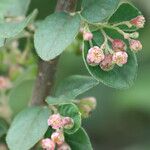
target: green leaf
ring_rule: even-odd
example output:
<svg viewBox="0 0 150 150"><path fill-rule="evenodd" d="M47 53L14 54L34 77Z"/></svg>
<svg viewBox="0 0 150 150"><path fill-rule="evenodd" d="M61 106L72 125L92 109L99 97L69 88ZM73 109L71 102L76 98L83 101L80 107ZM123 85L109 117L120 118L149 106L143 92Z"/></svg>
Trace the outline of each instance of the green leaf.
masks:
<svg viewBox="0 0 150 150"><path fill-rule="evenodd" d="M109 20L109 23L113 24L115 23L119 23L125 21L129 21L134 18L140 15L141 15L141 13L136 7L129 3L122 3L116 11ZM133 31L139 29L135 27L130 28L125 25L119 25L118 27L126 31Z"/></svg>
<svg viewBox="0 0 150 150"><path fill-rule="evenodd" d="M59 113L63 116L67 117L71 117L74 121L74 125L73 128L69 129L65 129L64 131L69 134L72 134L76 132L81 126L81 115L78 108L75 104L67 104L65 105L61 105L58 110L59 110Z"/></svg>
<svg viewBox="0 0 150 150"><path fill-rule="evenodd" d="M88 65L86 61L86 57L89 49L90 49L90 46L88 42L85 42L83 54L83 58L86 66L90 74L96 79L104 84L113 88L121 89L128 88L132 85L136 77L137 73L137 67L138 69L137 60L135 54L128 48L127 52L129 56L128 59L128 63L123 66L124 67L119 67L116 65L114 69L110 71L104 71L98 66L93 67L93 66ZM99 46L103 43L103 37L100 31L99 30L95 32L93 32L94 35L93 44ZM115 39L123 39L123 37L114 30L110 30L110 29L106 31L109 36Z"/></svg>
<svg viewBox="0 0 150 150"><path fill-rule="evenodd" d="M47 120L50 114L50 112L47 108L37 107L30 107L32 108L28 108L23 111L16 116L8 132L6 139L8 146L10 150L27 150L31 148L43 137L47 130L48 129Z"/></svg>
<svg viewBox="0 0 150 150"><path fill-rule="evenodd" d="M66 141L71 147L71 150L93 150L90 140L87 134L83 128L80 128L75 134L67 135L67 134L65 135Z"/></svg>
<svg viewBox="0 0 150 150"><path fill-rule="evenodd" d="M10 17L15 16L24 16L26 13L31 0L1 0L0 3L0 15L3 16L12 16Z"/></svg>
<svg viewBox="0 0 150 150"><path fill-rule="evenodd" d="M42 59L47 61L53 59L57 56L61 54L65 49L66 48L72 43L76 36L79 30L80 24L80 18L78 14L73 16L70 16L69 14L61 12L62 13L55 13L47 17L43 22L39 24L39 27L35 34L34 43L35 41L35 47L38 54Z"/></svg>
<svg viewBox="0 0 150 150"><path fill-rule="evenodd" d="M10 38L15 36L21 32L21 30L22 32L24 28L34 19L37 14L37 10L34 10L36 11L32 11L34 12L28 16L25 20L18 23L13 23L15 22L11 23L5 22L0 23L0 38Z"/></svg>
<svg viewBox="0 0 150 150"><path fill-rule="evenodd" d="M14 115L15 114L16 114L26 107L28 106L29 102L31 99L32 95L33 87L35 80L33 79L26 79L28 80L24 80L14 87L11 91L9 95L9 104L11 109Z"/></svg>
<svg viewBox="0 0 150 150"><path fill-rule="evenodd" d="M98 85L99 83L99 82L91 77L87 76L76 75L72 76L71 76L67 78L58 85L55 92L55 96L59 96L58 97L63 95L65 97L63 98L70 99L74 99L79 95L85 92Z"/></svg>
<svg viewBox="0 0 150 150"><path fill-rule="evenodd" d="M87 18L87 21L95 23L104 21L105 20L109 18L114 12L118 5L120 0L83 0L82 6L83 8L81 14L86 20Z"/></svg>
<svg viewBox="0 0 150 150"><path fill-rule="evenodd" d="M8 124L7 123L4 119L0 118L0 138L7 133L8 128Z"/></svg>

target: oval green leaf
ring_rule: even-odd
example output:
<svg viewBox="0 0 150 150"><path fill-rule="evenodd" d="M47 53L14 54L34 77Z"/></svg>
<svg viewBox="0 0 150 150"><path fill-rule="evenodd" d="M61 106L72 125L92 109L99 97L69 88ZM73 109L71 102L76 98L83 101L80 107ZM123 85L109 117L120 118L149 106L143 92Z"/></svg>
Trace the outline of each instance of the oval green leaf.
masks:
<svg viewBox="0 0 150 150"><path fill-rule="evenodd" d="M66 13L60 12L62 13L55 13L47 17L43 22L39 24L38 28L35 34L34 41L36 50L38 55L44 60L48 61L52 59L53 59L59 55L72 43L76 36L79 30L80 24L80 18L78 14L73 16L70 15Z"/></svg>
<svg viewBox="0 0 150 150"><path fill-rule="evenodd" d="M73 128L69 129L65 129L64 131L68 134L72 134L76 132L81 126L81 115L78 108L75 104L65 104L67 105L63 105L59 106L59 110L58 108L60 114L65 117L70 117L74 120L74 124Z"/></svg>
<svg viewBox="0 0 150 150"><path fill-rule="evenodd" d="M118 5L120 0L83 0L82 5L82 10L81 15L89 22L98 23L96 22L101 22L107 19L113 14L116 9Z"/></svg>
<svg viewBox="0 0 150 150"><path fill-rule="evenodd" d="M10 150L28 150L31 148L43 137L47 130L48 129L47 120L50 114L50 112L47 108L37 107L30 107L32 108L28 108L23 111L16 116L8 132L6 139L8 146Z"/></svg>
<svg viewBox="0 0 150 150"><path fill-rule="evenodd" d="M128 63L123 66L124 67L119 67L116 65L114 69L110 71L104 71L98 66L93 67L87 64L86 59L87 54L89 49L90 49L90 44L87 42L85 42L84 46L83 57L85 64L90 74L96 79L106 85L113 88L122 89L128 88L133 84L137 74L137 67L138 69L137 60L135 55L129 48L127 51L129 56L128 60ZM99 46L103 43L103 37L100 31L99 30L92 33L94 34L93 44ZM107 33L110 36L115 39L117 38L122 39L124 38L114 30L108 30Z"/></svg>
<svg viewBox="0 0 150 150"><path fill-rule="evenodd" d="M75 133L70 135L66 134L65 136L66 142L70 145L71 149L72 150L93 150L90 140L87 134L83 128L81 128Z"/></svg>

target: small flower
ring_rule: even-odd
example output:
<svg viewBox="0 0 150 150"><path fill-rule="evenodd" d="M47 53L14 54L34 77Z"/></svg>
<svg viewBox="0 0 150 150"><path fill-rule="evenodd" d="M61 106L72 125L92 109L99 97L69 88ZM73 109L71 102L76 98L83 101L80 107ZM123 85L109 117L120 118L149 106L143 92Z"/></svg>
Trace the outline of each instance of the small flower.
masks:
<svg viewBox="0 0 150 150"><path fill-rule="evenodd" d="M49 117L48 121L48 125L52 127L54 129L58 129L63 127L63 123L62 116L59 114L53 114L53 115Z"/></svg>
<svg viewBox="0 0 150 150"><path fill-rule="evenodd" d="M79 109L82 115L82 117L86 118L89 117L90 113L96 108L96 103L97 105L96 99L93 97L86 97L88 98L81 99L78 104Z"/></svg>
<svg viewBox="0 0 150 150"><path fill-rule="evenodd" d="M5 90L11 88L11 84L9 79L5 77L1 76L0 77L0 90Z"/></svg>
<svg viewBox="0 0 150 150"><path fill-rule="evenodd" d="M140 41L138 40L130 40L130 49L135 52L137 52L141 50L142 50L142 45Z"/></svg>
<svg viewBox="0 0 150 150"><path fill-rule="evenodd" d="M144 16L140 15L141 16L138 16L130 21L130 23L138 28L143 28L145 24L145 20Z"/></svg>
<svg viewBox="0 0 150 150"><path fill-rule="evenodd" d="M114 63L118 65L119 66L126 64L128 59L128 54L126 52L122 51L118 52L116 52L113 54L113 58L112 58Z"/></svg>
<svg viewBox="0 0 150 150"><path fill-rule="evenodd" d="M87 56L87 60L88 64L93 66L98 65L99 65L99 64L104 58L105 57L103 52L102 49L101 49L97 46L95 46L90 49L89 50Z"/></svg>
<svg viewBox="0 0 150 150"><path fill-rule="evenodd" d="M63 144L65 140L63 133L61 131L57 131L55 132L51 135L51 137L52 141L59 145Z"/></svg>
<svg viewBox="0 0 150 150"><path fill-rule="evenodd" d="M90 32L83 32L83 38L85 41L89 41L93 39L93 34Z"/></svg>
<svg viewBox="0 0 150 150"><path fill-rule="evenodd" d="M71 129L74 125L74 120L72 118L68 117L64 117L63 120L63 124L65 129Z"/></svg>
<svg viewBox="0 0 150 150"><path fill-rule="evenodd" d="M117 52L118 51L125 51L126 49L126 45L122 40L118 39L114 39L112 43L112 46L113 50Z"/></svg>
<svg viewBox="0 0 150 150"><path fill-rule="evenodd" d="M66 143L61 144L63 145L58 146L58 149L56 150L71 150L70 146Z"/></svg>
<svg viewBox="0 0 150 150"><path fill-rule="evenodd" d="M112 59L113 55L109 54L105 55L105 58L104 59L100 64L101 69L105 71L109 71L113 69L114 67L114 63L113 65Z"/></svg>
<svg viewBox="0 0 150 150"><path fill-rule="evenodd" d="M51 139L47 138L42 140L42 144L41 144L43 149L48 150L54 150L55 148L55 144Z"/></svg>

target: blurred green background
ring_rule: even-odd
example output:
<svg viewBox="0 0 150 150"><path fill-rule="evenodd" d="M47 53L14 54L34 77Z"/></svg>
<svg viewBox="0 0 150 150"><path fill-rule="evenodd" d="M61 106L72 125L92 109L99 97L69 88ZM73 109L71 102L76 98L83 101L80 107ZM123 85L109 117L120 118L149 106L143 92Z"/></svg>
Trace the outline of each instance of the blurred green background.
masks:
<svg viewBox="0 0 150 150"><path fill-rule="evenodd" d="M147 22L146 27L140 31L140 39L143 44L143 50L138 55L139 69L137 78L134 85L130 89L126 90L116 90L107 87L102 84L81 96L79 97L94 96L97 98L98 103L97 108L93 113L89 119L83 121L83 124L89 134L90 137L93 144L94 150L150 150L150 0L131 0L142 11L146 18ZM84 65L81 55L77 55L70 50L63 53L60 59L56 77L56 85L63 79L70 75L77 74L84 74L89 75ZM38 8L39 12L38 19L42 19L54 11L54 7L56 3L56 0L32 0L29 12L31 12L34 8Z"/></svg>

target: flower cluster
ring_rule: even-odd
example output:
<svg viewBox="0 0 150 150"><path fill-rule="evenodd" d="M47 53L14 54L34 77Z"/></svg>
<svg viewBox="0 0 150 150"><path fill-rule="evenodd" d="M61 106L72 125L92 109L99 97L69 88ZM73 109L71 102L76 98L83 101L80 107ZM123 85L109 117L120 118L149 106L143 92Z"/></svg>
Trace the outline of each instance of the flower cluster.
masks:
<svg viewBox="0 0 150 150"><path fill-rule="evenodd" d="M0 77L0 90L5 90L10 88L11 87L11 83L9 79L5 77L1 76Z"/></svg>
<svg viewBox="0 0 150 150"><path fill-rule="evenodd" d="M140 51L142 49L142 45L140 41L136 39L139 37L139 33L138 32L128 33L125 32L118 27L114 26L113 30L114 29L121 34L124 38L124 40L122 39L114 39L108 36L104 30L102 28L102 33L104 37L104 42L100 47L98 46L94 46L91 44L93 37L92 33L88 32L83 32L83 38L85 41L89 41L91 47L88 51L86 59L88 64L92 66L99 66L102 70L107 71L109 71L113 69L115 65L121 67L127 63L128 61L127 45L125 41L127 40L129 43L129 49L130 47L131 51L136 52ZM142 16L136 16L138 17L134 18L127 23L131 25L132 28L134 26L138 28L143 28L145 23L145 18Z"/></svg>
<svg viewBox="0 0 150 150"><path fill-rule="evenodd" d="M53 114L53 115L49 117L48 122L48 126L50 126L56 131L52 133L51 138L47 138L42 140L42 148L46 150L54 150L56 147L57 145L57 150L71 150L70 146L65 142L65 139L63 129L70 129L74 126L74 122L72 118L68 117L64 117L59 114Z"/></svg>

